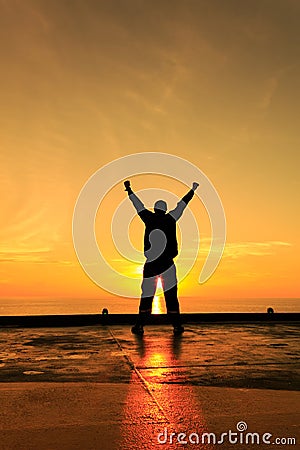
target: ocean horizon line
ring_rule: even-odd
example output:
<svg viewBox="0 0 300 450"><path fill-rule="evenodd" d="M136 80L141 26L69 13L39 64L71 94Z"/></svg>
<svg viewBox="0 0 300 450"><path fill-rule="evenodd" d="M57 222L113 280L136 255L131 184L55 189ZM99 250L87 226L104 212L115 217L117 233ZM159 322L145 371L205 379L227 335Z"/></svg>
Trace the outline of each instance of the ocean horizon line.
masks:
<svg viewBox="0 0 300 450"><path fill-rule="evenodd" d="M66 299L50 298L52 299L39 298L27 299L0 299L0 315L46 315L69 314L100 314L105 307L110 314L120 314L127 313L134 314L138 311L139 299L135 298L127 299L120 298L112 299L91 299L93 298L77 299L72 298ZM300 298L263 298L259 297L251 298L240 298L212 299L197 297L179 297L180 305L182 313L218 313L222 312L241 313L251 312L258 313L262 313L266 312L268 308L272 308L276 312L300 312ZM160 313L166 313L165 302L163 296L157 296L153 305L153 312Z"/></svg>

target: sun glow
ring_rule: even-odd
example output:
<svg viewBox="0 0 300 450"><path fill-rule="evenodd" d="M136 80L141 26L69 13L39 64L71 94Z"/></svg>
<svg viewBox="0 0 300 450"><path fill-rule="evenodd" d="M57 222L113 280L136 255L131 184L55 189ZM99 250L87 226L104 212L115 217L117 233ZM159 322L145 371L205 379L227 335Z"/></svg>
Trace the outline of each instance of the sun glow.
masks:
<svg viewBox="0 0 300 450"><path fill-rule="evenodd" d="M157 286L158 294L154 296L152 308L152 314L163 314L164 312L163 302L162 295L158 295L161 294L162 294L163 290L162 281L160 277L158 277L157 282Z"/></svg>
<svg viewBox="0 0 300 450"><path fill-rule="evenodd" d="M195 412L197 421L198 432L206 433L208 429L200 398L192 385L186 374L175 368L181 365L181 340L165 333L161 329L159 339L154 339L147 336L140 340L134 357L139 366L148 368L143 375L147 387L151 386L152 401L149 401L148 392L143 389L137 389L139 379L136 372L132 371L122 412L120 416L121 420L121 441L120 448L124 448L124 441L128 448L136 448L136 434L128 432L128 423L132 422L132 417L138 417L142 414L154 423L166 423L166 418L177 428L181 428L184 424L188 423L183 416L183 411L190 413ZM147 426L140 437L140 448L149 448L148 443L153 441L153 428ZM199 448L204 449L201 443ZM172 390L169 383L172 383Z"/></svg>
<svg viewBox="0 0 300 450"><path fill-rule="evenodd" d="M161 277L158 277L157 282L157 289L162 290L163 289Z"/></svg>
<svg viewBox="0 0 300 450"><path fill-rule="evenodd" d="M138 265L135 270L135 273L138 275L142 275L143 273L143 265Z"/></svg>
<svg viewBox="0 0 300 450"><path fill-rule="evenodd" d="M160 296L156 295L155 294L152 306L152 314L162 314L163 312L162 304L162 300Z"/></svg>

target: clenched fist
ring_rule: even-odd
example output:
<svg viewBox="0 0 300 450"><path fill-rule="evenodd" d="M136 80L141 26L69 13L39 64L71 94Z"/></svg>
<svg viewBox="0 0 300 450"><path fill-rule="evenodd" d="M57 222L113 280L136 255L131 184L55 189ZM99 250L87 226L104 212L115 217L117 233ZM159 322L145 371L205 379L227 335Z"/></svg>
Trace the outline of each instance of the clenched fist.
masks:
<svg viewBox="0 0 300 450"><path fill-rule="evenodd" d="M130 185L130 181L128 180L124 182L125 190L128 191L129 190L131 186Z"/></svg>

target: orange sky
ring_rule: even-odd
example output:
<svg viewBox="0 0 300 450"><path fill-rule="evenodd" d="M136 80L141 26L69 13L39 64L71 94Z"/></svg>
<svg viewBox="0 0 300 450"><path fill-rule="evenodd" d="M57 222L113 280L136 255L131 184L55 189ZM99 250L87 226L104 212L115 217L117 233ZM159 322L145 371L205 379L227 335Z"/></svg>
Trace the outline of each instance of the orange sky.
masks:
<svg viewBox="0 0 300 450"><path fill-rule="evenodd" d="M1 102L0 140L1 156L1 200L0 282L2 298L36 297L55 298L112 298L89 279L78 264L72 244L72 215L76 199L83 185L96 170L116 158L138 152L164 152L180 156L198 166L210 179L218 191L226 212L228 231L224 256L216 272L204 286L197 282L207 248L205 244L210 235L209 221L200 202L190 205L197 219L203 241L198 260L193 270L180 286L181 296L232 297L299 297L299 119L300 72L299 68L300 4L297 0L193 1L93 1L69 2L38 0L0 0ZM110 192L112 203L125 198L121 183ZM137 247L142 248L142 227L134 224L133 239ZM100 244L113 259L109 230ZM162 182L148 176L145 185L157 187ZM174 187L175 195L183 195L187 190L180 185ZM126 260L119 270L132 270ZM136 179L140 190L144 181Z"/></svg>

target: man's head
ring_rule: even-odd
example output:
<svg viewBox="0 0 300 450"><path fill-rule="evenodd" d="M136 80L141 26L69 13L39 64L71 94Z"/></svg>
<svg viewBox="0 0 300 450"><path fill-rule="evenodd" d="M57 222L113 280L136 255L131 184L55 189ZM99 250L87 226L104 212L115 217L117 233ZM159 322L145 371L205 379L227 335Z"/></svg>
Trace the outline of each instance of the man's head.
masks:
<svg viewBox="0 0 300 450"><path fill-rule="evenodd" d="M166 202L162 200L159 200L155 202L154 206L154 210L156 214L165 214L167 210L167 204Z"/></svg>

